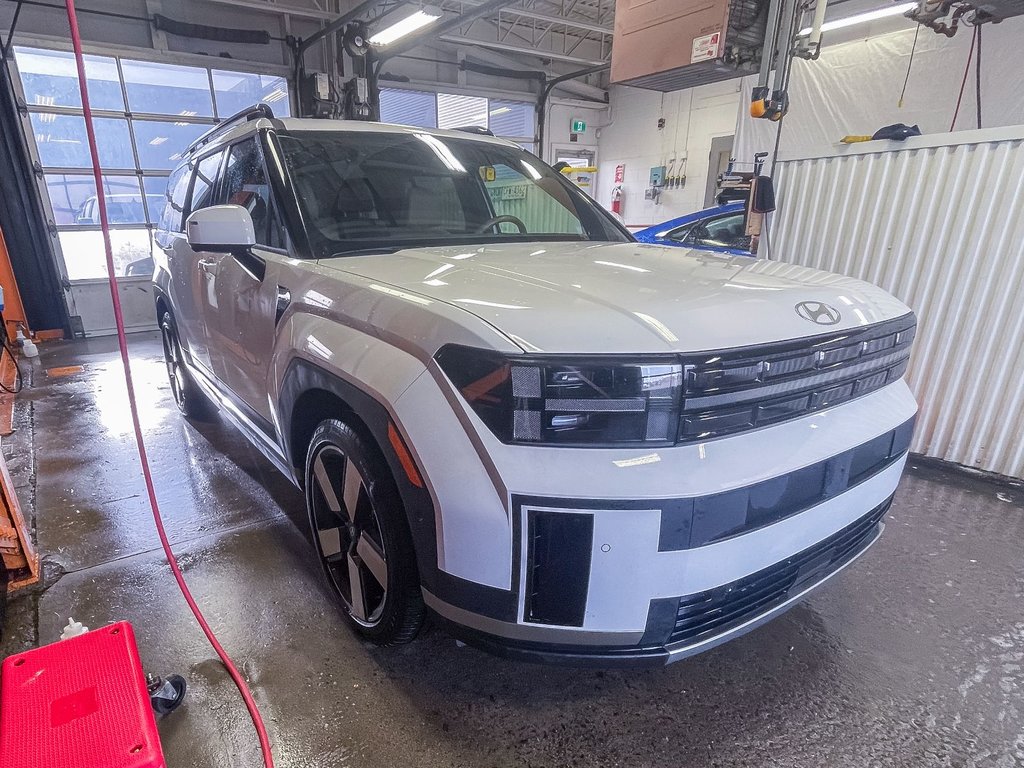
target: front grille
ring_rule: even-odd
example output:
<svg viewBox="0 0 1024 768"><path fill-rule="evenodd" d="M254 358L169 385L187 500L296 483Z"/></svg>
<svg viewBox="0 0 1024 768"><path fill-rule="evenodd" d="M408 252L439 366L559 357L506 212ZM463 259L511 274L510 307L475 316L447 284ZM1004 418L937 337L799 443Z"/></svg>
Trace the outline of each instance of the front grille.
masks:
<svg viewBox="0 0 1024 768"><path fill-rule="evenodd" d="M693 644L724 633L779 606L811 584L820 581L837 570L868 546L878 530L878 525L891 505L891 497L862 518L830 537L803 551L752 575L711 590L680 598L674 627L668 642Z"/></svg>
<svg viewBox="0 0 1024 768"><path fill-rule="evenodd" d="M678 441L683 443L709 439L789 420L863 396L897 380L905 374L916 329L916 317L911 313L898 319L858 329L748 350L709 353L700 360L688 359L685 368L685 393L681 412Z"/></svg>

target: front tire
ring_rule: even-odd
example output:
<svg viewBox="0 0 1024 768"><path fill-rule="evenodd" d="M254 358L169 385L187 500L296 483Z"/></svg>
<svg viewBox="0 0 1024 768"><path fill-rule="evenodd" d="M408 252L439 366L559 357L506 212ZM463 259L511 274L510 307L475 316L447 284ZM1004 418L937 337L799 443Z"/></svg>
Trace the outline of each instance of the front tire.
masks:
<svg viewBox="0 0 1024 768"><path fill-rule="evenodd" d="M209 401L201 391L189 372L184 360L176 327L169 311L164 311L160 325L164 355L172 396L178 408L185 417L203 420L210 417L213 409Z"/></svg>
<svg viewBox="0 0 1024 768"><path fill-rule="evenodd" d="M423 622L425 611L421 594L414 551L403 507L391 473L377 447L348 424L336 419L327 419L316 428L308 448L305 472L305 493L314 545L329 586L358 634L379 645L409 643L417 634Z"/></svg>

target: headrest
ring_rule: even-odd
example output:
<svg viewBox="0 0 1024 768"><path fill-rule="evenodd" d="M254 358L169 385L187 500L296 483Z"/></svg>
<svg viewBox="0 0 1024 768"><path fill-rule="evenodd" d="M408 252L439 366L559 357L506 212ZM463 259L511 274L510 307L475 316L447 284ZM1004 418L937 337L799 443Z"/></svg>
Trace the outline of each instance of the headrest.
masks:
<svg viewBox="0 0 1024 768"><path fill-rule="evenodd" d="M335 200L335 211L342 214L354 214L371 212L375 210L374 200L369 186L364 178L350 178L342 181Z"/></svg>

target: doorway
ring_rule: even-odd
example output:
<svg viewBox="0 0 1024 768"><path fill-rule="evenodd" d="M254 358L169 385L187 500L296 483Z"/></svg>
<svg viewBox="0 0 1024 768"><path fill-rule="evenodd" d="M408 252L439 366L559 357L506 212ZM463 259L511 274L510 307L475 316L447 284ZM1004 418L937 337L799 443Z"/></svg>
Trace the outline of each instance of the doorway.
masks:
<svg viewBox="0 0 1024 768"><path fill-rule="evenodd" d="M712 138L708 174L704 204L705 209L716 205L717 187L717 179L728 167L732 155L735 136L730 135Z"/></svg>

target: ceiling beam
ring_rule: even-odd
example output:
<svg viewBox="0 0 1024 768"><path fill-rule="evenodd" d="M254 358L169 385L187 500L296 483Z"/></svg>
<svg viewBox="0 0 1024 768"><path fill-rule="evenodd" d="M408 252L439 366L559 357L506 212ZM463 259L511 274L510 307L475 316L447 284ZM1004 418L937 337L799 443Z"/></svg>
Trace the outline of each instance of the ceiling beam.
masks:
<svg viewBox="0 0 1024 768"><path fill-rule="evenodd" d="M503 9L502 13L511 16L518 16L547 23L552 23L597 33L611 35L614 31L612 27L607 26L585 20L541 13L530 10L515 8Z"/></svg>
<svg viewBox="0 0 1024 768"><path fill-rule="evenodd" d="M340 30L348 23L357 19L379 4L382 0L365 0L347 12L338 17L299 44L297 52L300 57L316 43Z"/></svg>
<svg viewBox="0 0 1024 768"><path fill-rule="evenodd" d="M258 11L276 15L283 15L329 21L336 18L337 14L313 8L306 8L262 0L211 0L209 1L222 5Z"/></svg>
<svg viewBox="0 0 1024 768"><path fill-rule="evenodd" d="M500 42L483 40L453 35L438 35L438 39L459 45L476 46L522 55L526 55L538 58L562 61L585 65L598 65L606 62L570 55L544 49L521 46Z"/></svg>
<svg viewBox="0 0 1024 768"><path fill-rule="evenodd" d="M514 0L485 0L487 1L475 7L468 8L461 13L425 27L421 31L408 35L396 43L380 49L381 60L385 60L390 57L407 51L432 39L440 38L447 32L472 22L487 15L495 13L509 4Z"/></svg>

